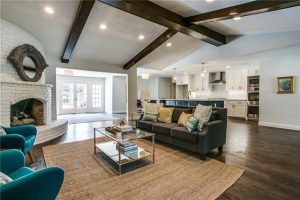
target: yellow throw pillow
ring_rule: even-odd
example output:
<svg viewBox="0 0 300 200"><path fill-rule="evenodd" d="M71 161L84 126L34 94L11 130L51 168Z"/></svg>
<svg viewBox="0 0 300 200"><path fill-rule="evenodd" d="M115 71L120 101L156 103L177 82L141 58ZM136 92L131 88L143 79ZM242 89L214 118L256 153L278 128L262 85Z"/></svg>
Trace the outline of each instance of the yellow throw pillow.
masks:
<svg viewBox="0 0 300 200"><path fill-rule="evenodd" d="M169 108L163 107L159 109L159 114L158 121L166 123L171 123L172 120L173 108Z"/></svg>
<svg viewBox="0 0 300 200"><path fill-rule="evenodd" d="M194 114L190 114L183 112L182 112L179 118L178 123L179 125L186 126L187 121L189 117L193 115Z"/></svg>

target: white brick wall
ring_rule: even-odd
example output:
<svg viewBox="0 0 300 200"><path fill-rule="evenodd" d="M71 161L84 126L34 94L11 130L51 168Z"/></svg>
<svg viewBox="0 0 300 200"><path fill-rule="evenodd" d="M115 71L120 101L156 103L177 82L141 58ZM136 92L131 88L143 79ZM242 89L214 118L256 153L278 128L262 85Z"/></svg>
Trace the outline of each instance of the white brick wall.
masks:
<svg viewBox="0 0 300 200"><path fill-rule="evenodd" d="M14 104L19 101L29 98L35 98L43 102L44 104L44 115L45 123L47 124L51 122L51 91L52 87L51 85L41 84L33 84L29 82L18 81L12 82L5 82L1 81L0 84L0 124L4 126L9 126L10 124L10 109L12 104Z"/></svg>
<svg viewBox="0 0 300 200"><path fill-rule="evenodd" d="M0 61L0 81L19 81L21 80L16 71L14 67L8 62L7 57L9 54L14 48L23 44L28 44L32 45L41 52L42 55L45 56L45 52L43 47L41 43L29 33L27 32L23 29L1 18L0 24L1 28L1 38ZM43 75L41 79L40 79L38 83L45 83L45 73L43 73Z"/></svg>
<svg viewBox="0 0 300 200"><path fill-rule="evenodd" d="M40 51L42 55L46 55L44 49L40 42L29 33L17 26L1 18L0 24L1 28L1 36L0 59L0 125L6 126L10 126L10 106L15 103L21 100L28 98L36 98L40 100L44 103L45 123L49 123L51 119L51 85L45 85L45 77L44 72L41 79L37 82L30 82L22 81L18 75L14 67L7 61L7 57L12 50L16 47L23 44L29 44L34 46Z"/></svg>

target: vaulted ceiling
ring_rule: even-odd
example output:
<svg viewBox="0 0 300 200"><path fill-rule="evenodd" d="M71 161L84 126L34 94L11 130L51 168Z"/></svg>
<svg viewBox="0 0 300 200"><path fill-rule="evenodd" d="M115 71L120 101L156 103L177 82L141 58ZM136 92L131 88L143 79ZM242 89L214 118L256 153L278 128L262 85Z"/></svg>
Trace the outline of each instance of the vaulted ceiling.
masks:
<svg viewBox="0 0 300 200"><path fill-rule="evenodd" d="M270 12L247 16L238 21L231 19L219 21L202 23L202 25L227 36L232 39L229 43L219 47L212 45L198 39L179 32L170 38L144 58L134 65L138 67L161 70L169 70L176 68L191 66L206 62L235 57L282 46L290 45L300 40L298 34L300 34L300 6ZM73 52L71 59L118 65L121 67L125 64L160 35L167 30L167 27L161 25L136 16L120 10L100 2L96 1L91 11ZM79 5L79 1L1 1L1 18L5 19L23 28L34 35L45 46L46 55L60 59L65 47L67 39ZM208 2L204 1L175 0L171 1L153 0L152 2L160 6L178 14L183 17L187 17L245 3L252 1L229 0ZM44 12L44 6L52 6L55 12L52 16ZM99 29L99 25L103 23L107 26L106 30ZM144 39L139 41L138 37L140 34L144 35ZM258 42L264 41L268 48ZM167 47L165 43L172 43L172 46ZM247 49L247 45L251 46Z"/></svg>

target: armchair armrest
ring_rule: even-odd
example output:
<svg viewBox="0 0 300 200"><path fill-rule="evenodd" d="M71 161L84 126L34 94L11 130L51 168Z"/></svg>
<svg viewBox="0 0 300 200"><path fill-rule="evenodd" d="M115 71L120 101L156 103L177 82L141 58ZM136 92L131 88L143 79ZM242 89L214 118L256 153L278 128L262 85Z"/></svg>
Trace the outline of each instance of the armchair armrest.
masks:
<svg viewBox="0 0 300 200"><path fill-rule="evenodd" d="M25 139L22 135L18 134L7 134L9 135L4 135L0 136L0 149L19 149L23 151L24 151L25 145Z"/></svg>
<svg viewBox="0 0 300 200"><path fill-rule="evenodd" d="M35 126L31 125L24 125L24 126L8 127L3 127L3 128L7 134L19 134L25 137L30 136L34 136L32 135L36 136L37 132L37 128Z"/></svg>
<svg viewBox="0 0 300 200"><path fill-rule="evenodd" d="M47 200L54 200L59 192L60 189L63 182L64 176L64 172L61 168L57 167L51 167L34 172L33 173L17 179L6 184L1 186L1 199L4 200L11 200L9 199L22 200L40 199Z"/></svg>
<svg viewBox="0 0 300 200"><path fill-rule="evenodd" d="M227 122L224 120L217 120L206 123L204 128L199 132L198 133L198 151L203 154L205 154L213 149L224 145L226 141Z"/></svg>
<svg viewBox="0 0 300 200"><path fill-rule="evenodd" d="M9 150L3 151L0 152L0 171L6 174L8 174L20 168L25 166L25 158L23 153L17 150L13 149Z"/></svg>

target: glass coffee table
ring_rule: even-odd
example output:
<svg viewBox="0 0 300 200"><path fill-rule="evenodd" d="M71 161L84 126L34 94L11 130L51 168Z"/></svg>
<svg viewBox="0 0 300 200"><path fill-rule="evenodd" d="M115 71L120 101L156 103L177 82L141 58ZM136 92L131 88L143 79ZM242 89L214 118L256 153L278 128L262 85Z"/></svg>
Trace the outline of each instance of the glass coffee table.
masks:
<svg viewBox="0 0 300 200"><path fill-rule="evenodd" d="M118 171L121 176L121 166L142 159L152 156L152 162L155 163L155 134L140 130L133 129L133 131L122 133L112 133L108 131L103 127L99 128L94 128L94 151L95 155L98 149L112 160L118 165ZM122 145L125 142L130 142L135 143L133 142L140 139L148 138L152 139L152 151L147 150L141 146L137 145L137 151L130 153L124 153L120 150ZM111 140L107 142L97 143L97 134L101 134Z"/></svg>

